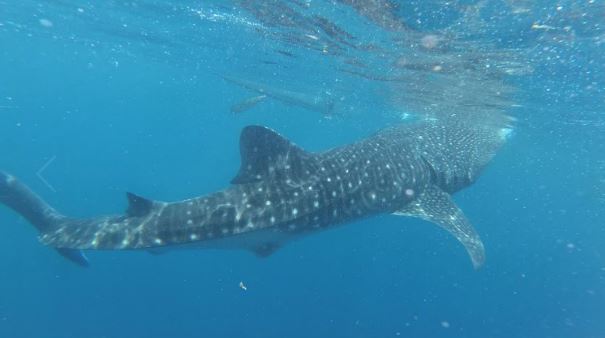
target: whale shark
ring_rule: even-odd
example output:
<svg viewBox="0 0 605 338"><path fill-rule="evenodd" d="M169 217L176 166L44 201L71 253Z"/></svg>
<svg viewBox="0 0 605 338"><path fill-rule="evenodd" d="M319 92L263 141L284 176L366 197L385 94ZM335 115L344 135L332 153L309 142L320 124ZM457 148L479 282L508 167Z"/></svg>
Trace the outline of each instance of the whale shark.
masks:
<svg viewBox="0 0 605 338"><path fill-rule="evenodd" d="M269 98L273 99L280 102L288 105L300 107L307 110L321 113L327 117L331 116L334 112L335 100L331 92L325 91L317 95L312 95L305 93L274 87L264 84L251 81L246 79L238 78L232 76L222 75L221 77L226 81L256 93L257 95L246 99L231 106L230 110L234 113L241 113L253 108L259 103Z"/></svg>
<svg viewBox="0 0 605 338"><path fill-rule="evenodd" d="M446 230L462 244L475 268L482 266L485 260L484 246L477 232L452 198L452 194L473 184L512 130L508 123L497 125L473 123L453 118L417 121L387 128L357 142L320 152L307 151L268 127L253 125L242 129L240 140L241 166L229 186L222 190L198 197L172 202L153 200L127 192L128 207L124 214L73 219L60 213L12 175L0 172L0 202L17 212L38 230L40 241L75 263L86 267L88 261L82 252L88 250L162 250L187 247L194 248L228 248L249 250L261 257L269 256L291 240L338 225L384 213L419 218L435 224Z"/></svg>

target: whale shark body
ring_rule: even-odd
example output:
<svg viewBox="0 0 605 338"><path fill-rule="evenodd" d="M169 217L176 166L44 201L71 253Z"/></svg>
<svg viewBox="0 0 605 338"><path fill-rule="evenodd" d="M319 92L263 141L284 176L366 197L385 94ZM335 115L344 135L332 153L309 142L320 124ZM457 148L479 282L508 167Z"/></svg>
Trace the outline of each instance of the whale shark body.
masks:
<svg viewBox="0 0 605 338"><path fill-rule="evenodd" d="M268 85L230 76L224 75L221 77L226 81L256 93L257 95L246 99L231 106L230 110L234 113L242 113L254 107L259 103L270 98L288 105L300 107L307 110L318 112L328 117L334 114L335 101L332 95L329 91L325 91L316 95L310 95L306 93L300 92L274 87Z"/></svg>
<svg viewBox="0 0 605 338"><path fill-rule="evenodd" d="M304 150L276 132L263 126L249 126L243 129L240 140L241 168L227 189L203 196L176 202L155 201L127 192L129 205L124 215L106 216L78 219L62 215L14 177L4 173L0 174L0 201L24 217L39 230L41 242L57 249L60 254L81 265L87 265L87 261L81 250L123 250L136 249L151 250L184 247L248 249L260 256L268 256L289 241L307 234L358 219L384 213L421 218L444 228L463 244L475 268L480 267L485 261L484 247L478 234L452 199L451 194L473 183L505 139L510 129L507 125L498 126L474 124L452 119L416 122L386 129L358 142L322 152L312 153Z"/></svg>

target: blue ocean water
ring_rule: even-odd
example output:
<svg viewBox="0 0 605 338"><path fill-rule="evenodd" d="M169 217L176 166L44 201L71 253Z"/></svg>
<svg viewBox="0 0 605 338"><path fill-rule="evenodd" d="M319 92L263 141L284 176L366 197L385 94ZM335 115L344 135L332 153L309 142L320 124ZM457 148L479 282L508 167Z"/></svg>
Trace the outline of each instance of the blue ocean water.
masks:
<svg viewBox="0 0 605 338"><path fill-rule="evenodd" d="M0 209L0 337L355 337L605 337L605 69L605 5L599 1L300 1L110 1L105 2L0 0L0 168L17 176L61 212L75 216L122 213L126 206L126 190L154 199L172 201L209 193L226 187L239 168L239 134L244 125L269 125L307 150L320 151L365 137L382 127L441 113L428 109L438 102L448 108L515 116L515 132L477 182L454 197L476 228L486 245L487 263L475 272L460 244L439 227L421 220L384 215L349 224L293 242L264 260L244 251L183 250L156 256L145 252L88 252L92 267L81 269L38 242L36 230L7 208ZM283 100L269 99L239 114L231 113L232 105L259 94L226 80L222 76L236 77L311 98L335 99L334 114L329 116Z"/></svg>

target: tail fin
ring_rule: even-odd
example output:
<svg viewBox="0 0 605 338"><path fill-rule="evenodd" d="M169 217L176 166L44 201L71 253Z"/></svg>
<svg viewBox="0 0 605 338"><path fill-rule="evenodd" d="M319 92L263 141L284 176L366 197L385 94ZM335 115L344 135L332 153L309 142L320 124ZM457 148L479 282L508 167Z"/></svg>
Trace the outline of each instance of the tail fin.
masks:
<svg viewBox="0 0 605 338"><path fill-rule="evenodd" d="M15 177L0 171L0 202L12 209L30 222L39 232L43 233L55 227L60 222L66 220L66 217L62 215L44 201L26 186L17 180ZM88 262L85 256L79 250L61 249L56 249L62 256L81 266L88 266Z"/></svg>

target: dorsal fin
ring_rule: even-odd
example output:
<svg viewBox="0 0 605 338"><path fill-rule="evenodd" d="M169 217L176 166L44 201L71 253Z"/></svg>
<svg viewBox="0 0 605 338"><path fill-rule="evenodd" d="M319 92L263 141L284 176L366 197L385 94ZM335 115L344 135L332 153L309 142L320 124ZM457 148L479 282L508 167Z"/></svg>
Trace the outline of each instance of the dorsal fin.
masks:
<svg viewBox="0 0 605 338"><path fill-rule="evenodd" d="M241 167L238 173L231 183L235 184L252 183L266 178L273 175L278 175L285 179L297 180L302 175L308 171L312 170L313 156L274 131L266 127L260 126L248 126L242 130L240 141Z"/></svg>
<svg viewBox="0 0 605 338"><path fill-rule="evenodd" d="M150 213L153 207L154 203L153 201L129 192L126 193L128 201L128 207L126 211L127 216L132 217L139 217L144 216Z"/></svg>

